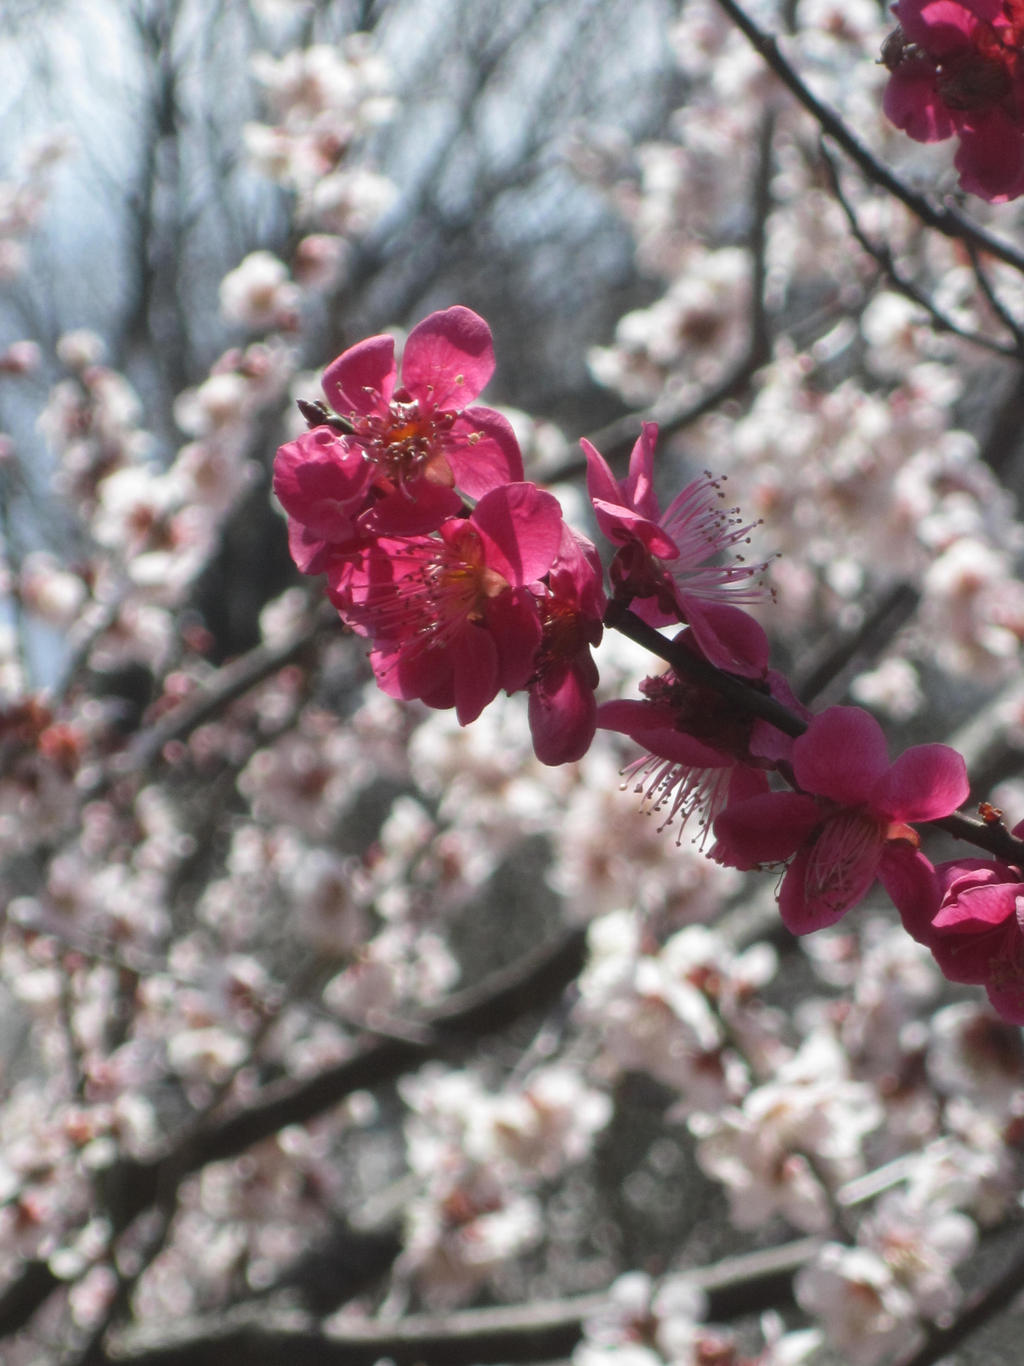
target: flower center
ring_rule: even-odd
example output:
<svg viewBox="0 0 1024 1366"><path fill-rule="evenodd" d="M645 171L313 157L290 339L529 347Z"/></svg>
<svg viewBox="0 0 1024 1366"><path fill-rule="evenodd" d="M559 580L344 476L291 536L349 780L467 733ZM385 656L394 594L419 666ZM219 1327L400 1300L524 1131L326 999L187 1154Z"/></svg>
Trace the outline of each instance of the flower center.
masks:
<svg viewBox="0 0 1024 1366"><path fill-rule="evenodd" d="M1011 91L1013 80L1008 64L1010 54L998 49L990 55L974 49L953 61L941 64L938 69L936 87L941 98L948 108L967 111L988 108L999 103Z"/></svg>
<svg viewBox="0 0 1024 1366"><path fill-rule="evenodd" d="M371 413L354 421L355 433L367 458L374 463L385 478L402 488L419 478L453 488L455 479L443 451L443 438L453 425L456 415L452 412L421 412L419 400L396 397L388 404L388 413Z"/></svg>

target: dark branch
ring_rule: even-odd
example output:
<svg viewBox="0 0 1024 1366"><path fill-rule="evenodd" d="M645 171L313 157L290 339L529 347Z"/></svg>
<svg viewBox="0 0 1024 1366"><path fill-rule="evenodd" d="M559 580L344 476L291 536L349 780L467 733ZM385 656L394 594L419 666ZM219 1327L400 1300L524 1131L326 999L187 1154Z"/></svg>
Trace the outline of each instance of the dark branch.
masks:
<svg viewBox="0 0 1024 1366"><path fill-rule="evenodd" d="M1024 255L1015 247L990 233L951 207L936 207L927 198L914 192L888 168L882 164L849 128L838 114L814 95L780 51L775 37L763 31L735 0L717 0L722 9L744 34L772 71L833 140L860 168L869 179L900 201L927 226L948 237L971 243L1024 274Z"/></svg>

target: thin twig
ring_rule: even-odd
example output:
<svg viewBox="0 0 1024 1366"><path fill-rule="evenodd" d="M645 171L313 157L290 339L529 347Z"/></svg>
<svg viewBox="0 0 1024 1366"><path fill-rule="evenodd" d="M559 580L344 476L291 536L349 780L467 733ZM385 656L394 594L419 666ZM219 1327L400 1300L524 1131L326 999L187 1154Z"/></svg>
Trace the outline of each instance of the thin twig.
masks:
<svg viewBox="0 0 1024 1366"><path fill-rule="evenodd" d="M967 242L965 246L971 261L975 278L987 301L995 314L1015 339L1017 356L1024 354L1024 327L1010 312L1006 305L996 292L984 268L978 248L972 242Z"/></svg>
<svg viewBox="0 0 1024 1366"><path fill-rule="evenodd" d="M894 289L926 312L940 331L950 333L978 347L1006 357L1019 357L1024 349L1024 334L1005 314L1000 302L994 299L984 277L976 267L976 276L1003 322L1012 332L1016 344L1012 345L963 327L937 305L920 286L899 268L888 245L873 242L866 234L842 187L837 167L822 138L820 148L832 192L844 213L854 237L867 254L876 262ZM976 256L976 249L967 243L967 250Z"/></svg>
<svg viewBox="0 0 1024 1366"><path fill-rule="evenodd" d="M134 1347L137 1335L120 1346L116 1360L127 1366L208 1366L232 1360L260 1366L287 1361L290 1366L368 1366L384 1357L401 1366L469 1366L474 1363L550 1361L568 1356L582 1336L584 1321L609 1304L606 1292L554 1301L427 1315L411 1315L399 1320L376 1320L327 1333L306 1323L297 1325L294 1320L230 1316L188 1327L176 1340ZM820 1239L806 1238L778 1247L736 1257L687 1273L708 1296L708 1318L720 1322L792 1299L792 1277L819 1249Z"/></svg>
<svg viewBox="0 0 1024 1366"><path fill-rule="evenodd" d="M794 692L808 704L814 699L855 660L863 656L873 657L880 646L891 643L898 631L913 615L920 601L920 593L909 584L900 582L894 585L881 597L856 631L833 646L794 685Z"/></svg>

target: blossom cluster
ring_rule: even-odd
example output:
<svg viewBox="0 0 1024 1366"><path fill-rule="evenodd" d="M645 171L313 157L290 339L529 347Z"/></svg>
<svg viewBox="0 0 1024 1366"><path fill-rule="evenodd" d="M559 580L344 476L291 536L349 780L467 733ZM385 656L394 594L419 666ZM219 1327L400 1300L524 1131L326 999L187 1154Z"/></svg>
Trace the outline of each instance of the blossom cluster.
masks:
<svg viewBox="0 0 1024 1366"><path fill-rule="evenodd" d="M956 136L959 142L955 163L963 189L992 202L1004 202L1024 195L1024 9L1018 0L899 0L893 7L899 26L886 40L881 59L891 73L884 97L885 112L895 125L919 142L933 142Z"/></svg>
<svg viewBox="0 0 1024 1366"><path fill-rule="evenodd" d="M1001 364L1024 291L1019 270L934 233L848 166L832 194L812 126L712 0L690 0L648 51L668 81L625 81L647 9L615 0L550 44L576 0L542 6L527 36L532 92L549 45L557 107L581 111L571 155L633 230L637 270L624 295L587 288L608 336L612 297L641 301L592 360L593 375L644 409L573 451L549 421L503 416L477 402L494 363L485 323L457 308L414 328L400 368L391 337L373 337L338 359L301 428L285 405L317 384L296 371L332 334L452 289L424 252L395 250L453 222L530 232L503 190L534 185L501 127L482 198L459 199L469 138L486 144L515 85L516 15L494 27L476 0L407 26L402 5L362 7L375 32L341 41L345 9L274 0L242 16L270 119L230 131L212 200L229 217L240 145L278 188L287 234L243 213L221 288L188 256L176 318L153 308L151 329L55 332L96 318L73 291L50 301L55 330L0 349L2 562L7 608L0 626L0 1071L0 1355L12 1366L62 1358L230 1351L267 1327L294 1354L462 1356L476 1331L524 1360L551 1323L572 1366L780 1366L906 1362L939 1323L978 1324L960 1297L1019 1219L1024 1121L1021 1048L1024 831L986 804L981 825L948 814L967 797L963 761L945 745L891 751L861 703L915 723L914 741L964 707L979 714L955 739L983 791L1022 748L1023 531L1009 494L1014 395L987 438L978 417ZM873 0L760 0L750 11L786 30L781 50L900 176L945 177L943 147L914 144L883 120L882 8ZM40 295L50 272L27 271L30 232L68 208L48 193L55 143L0 190L0 269ZM911 586L920 599L909 625L879 633L825 686L807 682L827 647L859 639L877 599ZM1011 7L923 6L922 24L982 43L989 24L1013 73ZM158 194L148 252L118 256L115 292L153 305L169 196ZM272 446L285 439L277 482L298 564L325 579L347 632L284 565L284 534L264 492ZM424 162L415 121L461 76L486 82ZM649 89L685 99L648 143L595 121L641 105ZM940 101L956 52L904 41L888 57L919 61L918 101ZM246 337L195 349L183 333L192 287ZM193 132L214 141L230 100L212 120L174 119L162 148L198 170ZM596 82L578 77L620 12L631 34ZM981 845L974 859L932 847L934 820ZM781 555L747 563L761 517ZM1010 682L996 709L976 702L991 680ZM201 43L181 112L204 85ZM632 787L647 818L623 812L620 785ZM456 232L462 279L477 235ZM562 154L537 160L545 176L565 173ZM750 1321L763 1294L785 1310ZM282 49L290 22L312 46ZM881 887L901 912L875 914ZM398 136L369 140L386 117Z"/></svg>
<svg viewBox="0 0 1024 1366"><path fill-rule="evenodd" d="M599 727L630 736L648 752L629 769L646 807L683 829L693 817L712 858L733 869L782 868L778 900L783 921L796 935L833 925L881 881L913 936L927 943L951 979L986 984L993 1005L1008 1019L1024 1022L1024 939L1014 909L1023 876L1015 866L971 860L936 866L921 852L918 826L952 815L968 798L965 760L946 744L916 745L890 763L882 727L868 712L836 705L814 716L801 706L784 676L770 669L766 632L742 606L765 596L767 563L748 564L739 552L752 531L709 473L691 482L662 511L653 485L657 425L645 423L621 482L592 443L583 440L593 518L610 547L610 607L595 547L567 524L555 496L526 479L513 430L499 412L473 404L495 369L491 332L481 317L458 305L425 318L409 334L399 372L390 335L375 336L344 351L323 374L325 403L305 404L310 429L278 450L273 487L288 516L291 552L303 573L324 573L331 600L350 629L367 639L377 683L391 696L454 711L461 726L476 720L499 693L527 692L534 750L546 765L581 759ZM642 683L640 698L597 702L598 673L590 651L601 639L604 619L617 626L627 613L646 627L682 626L670 644L671 669ZM722 679L745 686L783 714L765 717L721 687Z"/></svg>
<svg viewBox="0 0 1024 1366"><path fill-rule="evenodd" d="M311 429L280 449L275 466L274 489L288 515L292 554L303 573L326 573L330 597L348 625L372 642L371 662L380 685L392 696L455 709L461 723L473 721L500 691L528 690L535 749L544 762L557 764L581 757L594 735L596 670L589 649L600 640L605 599L595 548L566 525L555 497L524 479L522 459L512 427L499 412L473 404L494 370L493 344L487 324L468 309L456 307L427 317L408 336L399 380L392 337L374 337L349 349L325 371L323 386L330 408L313 406Z"/></svg>

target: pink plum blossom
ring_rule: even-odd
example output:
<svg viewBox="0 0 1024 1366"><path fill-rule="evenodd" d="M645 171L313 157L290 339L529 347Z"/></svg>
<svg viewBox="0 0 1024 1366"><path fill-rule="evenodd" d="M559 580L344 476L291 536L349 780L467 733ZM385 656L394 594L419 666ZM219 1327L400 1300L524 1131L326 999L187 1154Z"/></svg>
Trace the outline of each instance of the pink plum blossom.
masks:
<svg viewBox="0 0 1024 1366"><path fill-rule="evenodd" d="M503 484L522 479L522 460L512 428L503 416L485 407L465 407L484 387L494 369L493 345L487 324L467 308L455 307L426 318L410 332L403 359L404 386L399 388L392 336L371 337L344 352L324 371L323 388L336 416L319 404L306 407L312 429L280 447L275 461L274 489L289 518L289 539L293 557L303 573L324 573L330 560L352 553L377 536L410 536L429 533L463 510L462 493L474 499Z"/></svg>
<svg viewBox="0 0 1024 1366"><path fill-rule="evenodd" d="M955 162L964 190L996 203L1024 194L1024 66L1021 61L1024 32L1024 4L1019 0L899 0L893 8L900 26L887 40L881 57L891 73L884 97L884 110L891 121L918 142L934 142L956 135L960 140Z"/></svg>
<svg viewBox="0 0 1024 1366"><path fill-rule="evenodd" d="M833 707L813 718L806 732L793 742L792 769L798 791L766 792L732 804L715 819L716 859L742 869L789 861L780 892L781 916L792 933L805 933L834 923L865 896L879 878L898 907L908 914L923 914L934 900L934 868L918 850L918 835L908 822L936 820L953 812L967 798L969 787L963 757L944 744L915 745L890 764L883 730L874 718L857 707Z"/></svg>
<svg viewBox="0 0 1024 1366"><path fill-rule="evenodd" d="M1003 1018L1015 1024L1024 1024L1024 870L1000 861L961 859L939 865L935 870L938 888L938 903L927 916L912 910L902 916L906 929L931 950L943 974L953 982L984 985L992 1005ZM1024 825L1017 825L1013 834L1024 834Z"/></svg>
<svg viewBox="0 0 1024 1366"><path fill-rule="evenodd" d="M372 469L360 450L339 439L327 426L318 426L278 448L274 468L274 491L288 515L289 549L300 572L314 574L324 572L332 551L352 551L368 540L358 521L366 506L372 480Z"/></svg>
<svg viewBox="0 0 1024 1366"><path fill-rule="evenodd" d="M374 509L374 529L382 534L406 534L412 529L407 522L410 503L433 510L435 526L462 506L455 488L474 499L503 484L523 479L522 459L508 419L488 408L469 406L490 379L495 365L491 332L484 320L467 308L459 306L429 315L409 333L402 360L401 385L394 355L394 339L387 335L374 336L346 350L324 371L323 384L326 399L348 429L343 436L373 465L374 484L381 500Z"/></svg>
<svg viewBox="0 0 1024 1366"><path fill-rule="evenodd" d="M689 819L697 814L701 830L696 840L702 845L717 814L729 804L768 791L764 770L789 756L792 741L775 727L730 703L717 689L671 669L662 675L645 679L640 685L641 699L622 699L603 704L598 710L598 726L628 735L649 752L624 770L627 776L637 779L635 791L642 794L642 805L652 813L665 811L664 828L679 816L678 842ZM803 711L782 676L767 669L768 643L761 626L736 607L717 605L708 607L705 615L717 639L734 641L734 656L747 676L756 677L772 696L798 713ZM682 631L673 642L702 659L707 657L695 627Z"/></svg>
<svg viewBox="0 0 1024 1366"><path fill-rule="evenodd" d="M750 676L750 663L730 638L721 636L716 628L724 619L709 615L708 604L752 602L766 595L759 578L765 564L745 565L734 549L748 542L752 524L744 525L736 509L723 508L720 484L707 474L688 484L662 513L653 485L653 456L658 434L657 424L647 422L633 448L627 479L618 482L601 454L585 438L581 443L588 465L588 489L600 529L611 542L620 547L609 570L617 596L634 599L634 610L651 625L660 626L679 619L692 626L708 659L717 666Z"/></svg>
<svg viewBox="0 0 1024 1366"><path fill-rule="evenodd" d="M381 687L393 697L418 698L437 708L455 707L461 725L474 720L502 687L512 692L528 685L544 630L531 587L550 570L562 542L562 517L557 499L530 483L513 483L486 493L468 519L452 518L443 523L437 536L378 540L352 576L348 615L375 640L371 661Z"/></svg>
<svg viewBox="0 0 1024 1366"><path fill-rule="evenodd" d="M597 706L594 693L598 682L598 671L590 649L600 643L605 600L600 563L593 545L563 523L561 544L557 556L536 599L542 625L542 639L535 663L534 675L529 684L529 720L535 753L542 762L554 765L577 760L590 749L597 723Z"/></svg>

